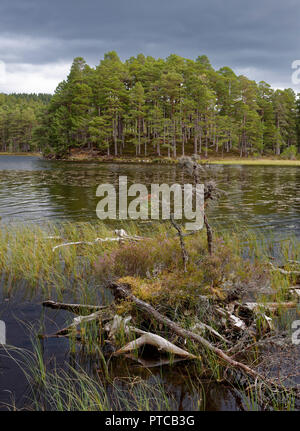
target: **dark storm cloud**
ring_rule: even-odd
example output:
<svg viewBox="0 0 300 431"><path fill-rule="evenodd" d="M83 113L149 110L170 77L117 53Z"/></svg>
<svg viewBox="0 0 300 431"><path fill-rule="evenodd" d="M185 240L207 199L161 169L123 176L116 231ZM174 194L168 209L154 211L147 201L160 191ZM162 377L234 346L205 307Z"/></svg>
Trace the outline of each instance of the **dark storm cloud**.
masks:
<svg viewBox="0 0 300 431"><path fill-rule="evenodd" d="M0 59L8 63L18 63L43 64L53 62L70 62L74 56L82 55L92 64L98 63L103 54L110 50L116 50L123 59L141 52L148 55L165 57L171 53L177 53L185 57L194 58L201 54L207 54L215 67L227 65L239 72L249 71L253 78L290 85L291 61L300 58L299 42L300 0L254 0L250 1L240 0L83 0L0 0Z"/></svg>

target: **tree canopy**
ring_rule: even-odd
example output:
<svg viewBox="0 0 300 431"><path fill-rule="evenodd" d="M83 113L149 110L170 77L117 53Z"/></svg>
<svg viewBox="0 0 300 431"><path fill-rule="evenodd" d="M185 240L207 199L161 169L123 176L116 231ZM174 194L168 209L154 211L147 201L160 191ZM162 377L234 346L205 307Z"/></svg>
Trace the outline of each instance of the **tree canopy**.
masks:
<svg viewBox="0 0 300 431"><path fill-rule="evenodd" d="M201 154L206 157L211 154L235 152L243 156L270 154L278 155L289 149L299 150L299 134L300 103L293 89L276 90L264 81L258 83L243 76L237 76L231 68L225 66L215 71L206 55L199 56L195 61L173 54L165 59L149 57L140 54L123 62L113 50L105 55L97 67L91 68L82 57L75 57L68 78L59 84L52 98L47 95L0 95L0 143L3 149L9 146L21 148L40 148L47 154L65 156L74 148L87 149L110 155L166 155L176 157L182 154Z"/></svg>

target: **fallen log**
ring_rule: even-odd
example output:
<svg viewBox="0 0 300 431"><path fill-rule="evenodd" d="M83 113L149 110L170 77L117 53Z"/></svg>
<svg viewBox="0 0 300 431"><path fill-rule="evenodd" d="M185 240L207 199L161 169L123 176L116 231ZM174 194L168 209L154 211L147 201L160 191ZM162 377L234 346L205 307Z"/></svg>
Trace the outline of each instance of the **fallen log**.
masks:
<svg viewBox="0 0 300 431"><path fill-rule="evenodd" d="M246 373L254 378L260 378L261 380L265 380L264 377L257 372L246 365L233 359L227 355L224 351L217 347L211 344L211 343L201 336L183 328L165 316L160 313L149 304L139 299L131 293L125 285L115 283L108 285L117 295L125 299L129 299L135 303L139 309L140 309L151 316L154 317L157 322L161 323L167 327L173 332L185 339L190 339L198 343L214 353L221 359L232 367L239 369Z"/></svg>
<svg viewBox="0 0 300 431"><path fill-rule="evenodd" d="M131 321L132 317L130 316L125 317L127 318L122 318L121 316L117 315L115 315L111 323L107 323L104 328L107 333L108 331L108 339L113 339L118 332L122 329L126 332L127 331L128 333L128 323Z"/></svg>

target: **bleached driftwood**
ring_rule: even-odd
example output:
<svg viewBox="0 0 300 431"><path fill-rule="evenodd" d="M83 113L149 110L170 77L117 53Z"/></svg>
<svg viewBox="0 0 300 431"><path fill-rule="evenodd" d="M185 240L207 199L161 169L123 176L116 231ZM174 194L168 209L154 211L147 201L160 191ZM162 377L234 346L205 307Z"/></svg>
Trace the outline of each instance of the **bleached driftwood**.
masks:
<svg viewBox="0 0 300 431"><path fill-rule="evenodd" d="M194 359L197 357L192 355L188 352L180 348L158 335L148 332L142 330L132 326L129 326L129 323L133 317L129 316L123 318L119 315L115 315L112 324L108 323L104 329L109 332L108 338L112 339L118 331L122 330L126 333L129 334L134 332L142 336L130 342L115 353L117 355L127 353L133 350L136 350L143 345L148 344L152 345L158 348L158 350L163 350L170 353L187 358Z"/></svg>
<svg viewBox="0 0 300 431"><path fill-rule="evenodd" d="M56 240L61 239L59 240L63 239L59 236L47 236L43 239L54 239Z"/></svg>
<svg viewBox="0 0 300 431"><path fill-rule="evenodd" d="M126 318L122 318L121 316L117 315L115 315L113 319L112 323L108 323L105 327L105 329L108 333L108 337L109 339L113 339L117 332L119 332L122 328L125 332L129 331L128 327L128 323L130 322L132 318L131 316L127 316Z"/></svg>
<svg viewBox="0 0 300 431"><path fill-rule="evenodd" d="M103 314L103 310L102 310L95 312L86 316L77 316L69 326L58 331L55 335L59 336L60 335L67 335L71 332L75 330L80 324L90 322L96 320L101 320L102 323L105 323L111 319L111 316L106 316Z"/></svg>
<svg viewBox="0 0 300 431"><path fill-rule="evenodd" d="M300 284L298 284L294 286L290 286L289 289L290 290L295 290L300 289Z"/></svg>
<svg viewBox="0 0 300 431"><path fill-rule="evenodd" d="M271 266L272 270L277 271L284 275L300 275L300 271L288 271L278 267L275 267L270 261L269 264Z"/></svg>
<svg viewBox="0 0 300 431"><path fill-rule="evenodd" d="M93 245L94 243L95 242L78 241L76 242L71 242L60 244L56 246L55 245L52 249L53 253L56 249L63 247L74 245L84 244L89 245Z"/></svg>
<svg viewBox="0 0 300 431"><path fill-rule="evenodd" d="M300 285L297 285L289 287L289 290L291 294L295 294L300 297Z"/></svg>
<svg viewBox="0 0 300 431"><path fill-rule="evenodd" d="M294 293L300 297L300 288L296 288L298 289L290 289L290 292L293 293Z"/></svg>
<svg viewBox="0 0 300 431"><path fill-rule="evenodd" d="M158 348L158 350L162 350L169 353L186 358L192 359L196 359L196 356L182 349L160 336L152 333L143 331L133 327L130 327L130 331L138 333L143 335L140 337L130 342L119 350L115 352L115 356L116 355L124 354L137 349L146 344L148 345L152 345Z"/></svg>
<svg viewBox="0 0 300 431"><path fill-rule="evenodd" d="M63 247L74 245L79 245L83 244L88 245L93 245L99 242L103 243L106 242L112 242L128 240L133 241L138 241L146 239L146 238L138 236L132 236L128 235L124 229L119 229L121 230L115 230L115 233L119 236L115 237L97 238L95 240L91 241L80 241L63 243L53 247L52 249L53 253L56 249Z"/></svg>
<svg viewBox="0 0 300 431"><path fill-rule="evenodd" d="M232 324L234 328L235 328L240 331L242 331L246 330L247 327L244 321L238 317L228 311L217 306L215 308L218 313Z"/></svg>

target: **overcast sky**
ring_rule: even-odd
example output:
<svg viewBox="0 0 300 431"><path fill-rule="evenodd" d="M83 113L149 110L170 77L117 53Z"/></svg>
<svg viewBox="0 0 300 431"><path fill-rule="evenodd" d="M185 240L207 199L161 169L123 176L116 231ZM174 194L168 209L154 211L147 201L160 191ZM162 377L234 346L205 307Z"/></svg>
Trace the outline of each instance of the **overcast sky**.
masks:
<svg viewBox="0 0 300 431"><path fill-rule="evenodd" d="M141 52L156 57L165 57L172 53L195 59L198 55L205 54L209 57L214 67L230 66L237 74L244 74L255 80L264 80L279 88L291 87L300 92L300 86L293 85L291 79L292 72L291 65L294 60L300 59L300 0L83 0L0 0L0 92L53 92L60 81L65 78L73 58L82 55L90 65L98 64L104 53L115 49L123 60Z"/></svg>

